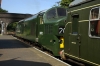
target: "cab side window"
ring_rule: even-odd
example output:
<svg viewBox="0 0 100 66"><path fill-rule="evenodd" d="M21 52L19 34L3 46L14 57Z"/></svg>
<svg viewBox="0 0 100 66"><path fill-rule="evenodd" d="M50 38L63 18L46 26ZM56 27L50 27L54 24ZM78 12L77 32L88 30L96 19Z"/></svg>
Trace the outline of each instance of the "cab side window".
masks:
<svg viewBox="0 0 100 66"><path fill-rule="evenodd" d="M43 18L41 16L40 20L40 24L43 24Z"/></svg>

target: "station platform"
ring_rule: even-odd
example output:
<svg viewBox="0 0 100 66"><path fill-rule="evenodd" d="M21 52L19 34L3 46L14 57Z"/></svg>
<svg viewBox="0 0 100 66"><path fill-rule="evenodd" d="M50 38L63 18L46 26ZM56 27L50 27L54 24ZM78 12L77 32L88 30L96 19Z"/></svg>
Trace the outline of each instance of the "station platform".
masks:
<svg viewBox="0 0 100 66"><path fill-rule="evenodd" d="M39 51L35 48L31 46L27 45L22 42L21 42L13 37L14 36L8 35L0 35L0 66L71 66L67 64L66 64L54 59L54 58L51 57Z"/></svg>

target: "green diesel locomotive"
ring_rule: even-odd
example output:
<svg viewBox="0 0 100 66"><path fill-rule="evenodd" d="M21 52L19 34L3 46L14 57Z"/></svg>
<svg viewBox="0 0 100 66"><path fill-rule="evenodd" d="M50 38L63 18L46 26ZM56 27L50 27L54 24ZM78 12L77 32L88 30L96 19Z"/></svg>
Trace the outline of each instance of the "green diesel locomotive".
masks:
<svg viewBox="0 0 100 66"><path fill-rule="evenodd" d="M41 46L41 47L45 48L53 53L54 56L59 56L59 52L64 48L64 41L63 36L66 22L67 14L67 9L62 7L53 7L47 10L43 11L42 11L36 14L29 18L25 19L19 21L16 29L16 36L17 36L30 41L35 42Z"/></svg>
<svg viewBox="0 0 100 66"><path fill-rule="evenodd" d="M67 21L65 28L64 38L65 42L64 40L64 46L65 44L64 50L61 51L60 54L63 60L64 58L65 60L69 58L71 58L78 61L89 63L91 65L96 66L100 66L100 0L87 0L85 1L84 1L74 5L70 5L69 7Z"/></svg>

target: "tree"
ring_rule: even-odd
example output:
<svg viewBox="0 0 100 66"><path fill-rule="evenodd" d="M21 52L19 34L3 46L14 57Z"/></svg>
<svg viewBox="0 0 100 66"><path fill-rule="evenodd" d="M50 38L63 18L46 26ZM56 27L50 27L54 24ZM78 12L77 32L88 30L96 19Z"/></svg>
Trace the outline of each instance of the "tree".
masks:
<svg viewBox="0 0 100 66"><path fill-rule="evenodd" d="M8 11L1 8L0 9L0 13L7 13Z"/></svg>
<svg viewBox="0 0 100 66"><path fill-rule="evenodd" d="M60 5L63 7L68 7L71 2L75 0L61 0Z"/></svg>

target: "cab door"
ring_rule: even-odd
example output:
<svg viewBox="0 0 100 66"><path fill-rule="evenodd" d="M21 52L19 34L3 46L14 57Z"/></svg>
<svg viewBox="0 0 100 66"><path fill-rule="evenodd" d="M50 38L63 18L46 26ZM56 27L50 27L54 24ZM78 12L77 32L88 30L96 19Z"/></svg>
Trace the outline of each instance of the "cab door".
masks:
<svg viewBox="0 0 100 66"><path fill-rule="evenodd" d="M39 35L43 35L43 29L44 31L43 26L44 23L43 18L43 14L41 12L38 16L37 20L37 24L36 27L37 25L36 30L36 36L38 39Z"/></svg>
<svg viewBox="0 0 100 66"><path fill-rule="evenodd" d="M72 30L69 36L70 50L70 52L69 53L74 56L79 57L79 42L80 40L79 39L80 37L78 33L80 33L78 31L78 27L79 15L78 14L74 14L71 16L72 20L71 18L72 22L72 27L71 25L72 29Z"/></svg>

